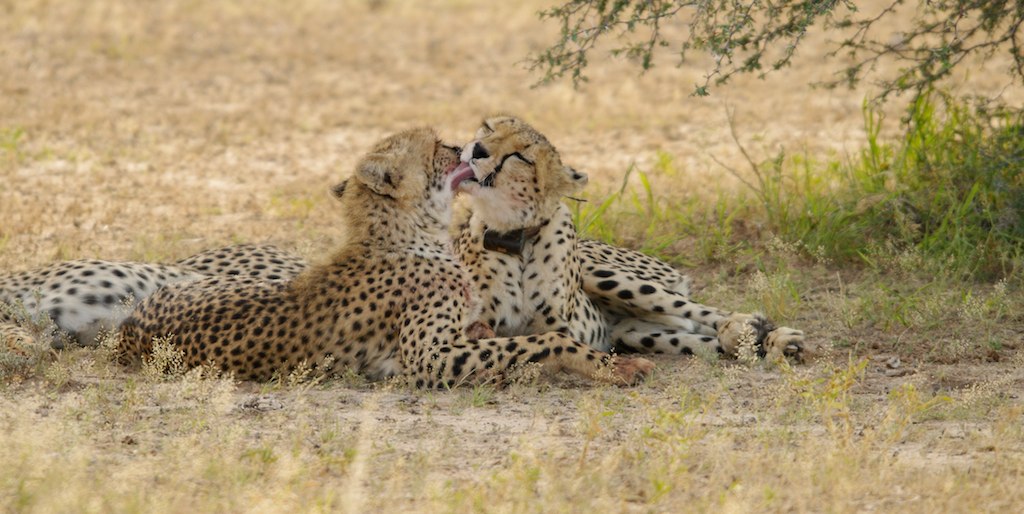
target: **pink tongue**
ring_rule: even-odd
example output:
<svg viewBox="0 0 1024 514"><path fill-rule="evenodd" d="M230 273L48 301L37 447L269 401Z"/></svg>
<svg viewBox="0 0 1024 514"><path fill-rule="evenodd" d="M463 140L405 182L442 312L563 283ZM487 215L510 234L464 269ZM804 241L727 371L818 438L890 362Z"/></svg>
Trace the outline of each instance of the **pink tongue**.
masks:
<svg viewBox="0 0 1024 514"><path fill-rule="evenodd" d="M452 177L451 182L453 189L457 188L464 181L475 178L473 171L468 162L460 162L456 168L451 173Z"/></svg>

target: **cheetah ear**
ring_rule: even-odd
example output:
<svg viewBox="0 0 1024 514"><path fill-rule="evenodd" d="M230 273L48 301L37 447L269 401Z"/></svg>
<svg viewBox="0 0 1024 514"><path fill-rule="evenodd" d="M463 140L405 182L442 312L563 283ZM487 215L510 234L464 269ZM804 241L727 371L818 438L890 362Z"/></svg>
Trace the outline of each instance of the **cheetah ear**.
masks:
<svg viewBox="0 0 1024 514"><path fill-rule="evenodd" d="M587 174L578 171L568 166L564 166L562 172L567 191L565 194L572 194L581 191L587 184L589 179Z"/></svg>
<svg viewBox="0 0 1024 514"><path fill-rule="evenodd" d="M330 190L333 197L338 200L341 200L347 186L348 180L345 180L338 184L332 186Z"/></svg>
<svg viewBox="0 0 1024 514"><path fill-rule="evenodd" d="M398 189L401 179L401 175L393 165L393 156L378 153L368 155L358 164L355 176L377 194L392 197L397 197Z"/></svg>

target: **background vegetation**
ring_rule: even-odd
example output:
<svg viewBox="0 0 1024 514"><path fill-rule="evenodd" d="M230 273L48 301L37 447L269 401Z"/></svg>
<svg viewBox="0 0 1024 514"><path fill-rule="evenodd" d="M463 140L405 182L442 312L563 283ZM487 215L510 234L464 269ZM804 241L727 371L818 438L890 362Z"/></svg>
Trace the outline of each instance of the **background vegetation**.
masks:
<svg viewBox="0 0 1024 514"><path fill-rule="evenodd" d="M541 17L557 20L562 29L554 44L531 57L531 67L543 70L545 82L569 75L575 84L588 79L584 73L593 54L607 38L617 39L609 54L634 59L644 71L654 66L656 53L675 54L679 66L693 63L693 54L706 54L712 61L693 93L700 96L709 95L709 85L723 85L736 75L755 74L761 77L789 66L805 42L810 31L818 28L835 35L827 44L829 57L843 56L847 59L831 59L828 66L834 70L833 77L822 82L825 87L852 86L867 78L878 86L877 98L884 99L890 95L911 92L916 98L950 78L961 65L999 55L1008 61L1003 77L1007 84L1020 85L1024 80L1024 37L1019 30L1024 22L1024 5L1019 1L948 0L923 2L896 0L859 7L857 2L840 0L722 1L668 0L567 0L541 12ZM902 30L895 32L886 31L885 21L897 19ZM898 65L898 70L879 70L883 62Z"/></svg>
<svg viewBox="0 0 1024 514"><path fill-rule="evenodd" d="M679 231L699 232L705 225L694 224L694 218L717 225L757 224L756 240L742 242L756 246L759 240L778 238L801 249L806 256L840 264L878 268L878 252L919 252L929 274L940 272L959 279L1020 281L1024 238L1024 143L1021 111L972 106L942 93L919 96L909 110L904 137L887 142L879 139L883 121L880 113L864 106L865 146L857 155L842 159L818 159L809 155L788 155L784 152L756 162L737 139L748 166L739 169L722 165L744 185L740 202L692 205L689 209L662 208L650 185L650 174L674 174L671 156L665 154L650 172L638 171L643 193L630 192L632 213L627 209L621 216L643 218L648 225L644 234L648 252L660 252L659 242L669 241ZM627 222L608 215L627 193L625 187L594 208L582 208L578 221L597 237L629 245L623 234L636 233L612 224ZM671 252L664 252L660 257L672 260Z"/></svg>

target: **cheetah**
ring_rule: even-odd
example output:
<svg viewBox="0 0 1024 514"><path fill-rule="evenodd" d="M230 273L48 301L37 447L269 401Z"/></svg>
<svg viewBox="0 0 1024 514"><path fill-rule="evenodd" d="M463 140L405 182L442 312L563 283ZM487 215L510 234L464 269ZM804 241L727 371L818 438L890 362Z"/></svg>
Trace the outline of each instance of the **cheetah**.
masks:
<svg viewBox="0 0 1024 514"><path fill-rule="evenodd" d="M449 228L455 186L471 176L463 168L456 172L460 149L442 144L432 129L412 129L381 140L357 165L354 175L334 189L342 204L345 239L328 262L310 267L291 282L265 282L246 277L221 276L166 286L143 301L121 325L120 361L130 365L150 354L153 338L163 338L182 350L186 364L192 367L210 363L242 380L264 381L307 365L326 372L339 364L374 380L400 375L419 388L444 388L498 378L515 365L535 362L548 369L563 370L610 383L633 384L653 368L649 361L603 353L556 332L513 337L475 339L465 335L474 325L476 315L469 276L452 255Z"/></svg>
<svg viewBox="0 0 1024 514"><path fill-rule="evenodd" d="M666 264L648 256L595 241L579 241L570 210L560 200L579 191L587 182L588 176L562 164L558 151L545 137L522 120L507 116L486 118L473 141L464 147L458 173L472 172L475 177L462 183L459 190L468 196L468 208L454 228L455 253L469 271L482 303L481 320L491 326L499 337L559 330L603 352L614 349L645 353L719 353L735 355L741 343L747 343L760 357L781 355L802 358L803 332L784 327L776 327L762 316L730 312L693 302L689 297L689 279Z"/></svg>
<svg viewBox="0 0 1024 514"><path fill-rule="evenodd" d="M58 263L44 268L11 274L0 278L0 302L6 304L0 316L17 323L44 323L47 316L55 326L52 346L59 349L73 343L91 345L104 329L112 329L127 315L128 307L157 290L161 286L179 281L195 280L203 275L179 266L96 260L75 260Z"/></svg>
<svg viewBox="0 0 1024 514"><path fill-rule="evenodd" d="M303 260L271 245L261 244L243 244L205 251L171 264L111 261L86 259L61 262L37 269L0 276L0 321L9 324L42 323L46 317L53 322L52 346L58 350L69 344L92 345L99 334L116 328L134 306L161 287L172 283L195 280L211 275L240 275L262 280L291 280L307 266Z"/></svg>
<svg viewBox="0 0 1024 514"><path fill-rule="evenodd" d="M208 250L177 261L176 266L183 267L207 276L245 276L261 280L291 280L307 268L307 262L302 258L269 244L237 244L230 246Z"/></svg>

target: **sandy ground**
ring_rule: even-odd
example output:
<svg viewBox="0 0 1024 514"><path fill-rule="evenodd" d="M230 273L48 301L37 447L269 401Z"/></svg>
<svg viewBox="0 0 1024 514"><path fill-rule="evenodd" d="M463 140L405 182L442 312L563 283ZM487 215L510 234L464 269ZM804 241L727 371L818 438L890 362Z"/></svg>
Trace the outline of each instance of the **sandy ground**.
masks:
<svg viewBox="0 0 1024 514"><path fill-rule="evenodd" d="M532 89L538 76L524 69L522 59L551 41L558 29L534 16L542 2L399 1L56 2L0 0L0 270L16 270L68 258L173 260L203 249L235 242L269 241L314 259L337 237L337 209L327 193L374 140L396 129L431 124L454 143L466 140L484 115L505 111L529 119L559 147L565 161L590 174L592 195L616 187L631 163L648 170L664 151L678 171L655 185L673 195L710 195L737 184L713 159L741 169L745 164L729 133L726 110L734 109L737 132L755 156L767 158L780 149L823 157L854 154L864 143L862 104L872 89L828 91L807 86L836 70L823 51L831 35L813 32L791 68L762 80L746 76L702 99L689 96L703 69L663 63L642 77L630 63L601 59L590 70L591 83L576 91L564 82ZM662 356L655 379L634 390L595 387L559 378L500 391L428 393L339 382L308 388L273 388L238 383L176 403L156 385L138 394L132 374L95 364L88 349L63 358L71 378L7 385L1 422L7 433L38 429L38 442L9 437L3 443L29 481L20 490L3 482L8 508L28 489L30 510L131 508L89 490L109 490L113 498L131 484L181 486L182 493L135 506L183 508L217 496L216 487L161 478L161 466L188 461L187 445L216 447L220 431L240 430L225 449L271 447L276 455L320 455L316 438L332 429L345 435L340 455L373 455L371 462L346 460L343 472L305 468L324 509L534 511L538 501L565 512L579 505L636 511L729 510L889 511L963 507L949 491L966 483L995 510L1024 503L1019 486L1024 452L1020 430L1022 366L1012 358L1024 335L1019 322L996 333L1004 345L994 356L947 365L911 360L892 366L904 334L843 326L823 311L798 314L792 322L826 346L846 342L829 359L794 373ZM954 405L938 416L911 409L901 436L888 440L867 437L874 425L890 427L887 407L908 383L928 397L950 396ZM850 348L867 362L862 377L840 403L852 409L845 429L826 422L843 409L819 402L829 391L805 392L840 369ZM266 493L224 489L256 503L214 503L215 511L311 509L306 496L271 496L299 485L269 480ZM640 444L656 448L678 437L693 442L663 469L645 468L630 457ZM973 69L963 90L987 95L1004 89L1006 78L997 64ZM747 279L717 267L696 280L704 288L723 278L725 285L704 294L726 304ZM679 414L694 433L659 437L658 426L692 395L698 410ZM695 484L653 497L650 479L661 472ZM62 460L43 449L62 442L80 447L81 459ZM562 497L541 485L520 488L537 475L569 491ZM898 105L888 105L887 135L898 133ZM580 470L580 461L608 471L599 479ZM96 472L122 479L122 486L92 481ZM41 500L63 482L74 492ZM999 484L984 473L988 468L1012 477ZM955 484L925 487L929 475ZM878 476L854 483L857 468ZM77 505L73 499L107 498Z"/></svg>
<svg viewBox="0 0 1024 514"><path fill-rule="evenodd" d="M0 475L6 505L34 512L156 510L166 511L535 512L826 511L1013 511L1022 503L1018 474L1024 459L1021 423L1022 363L890 366L892 354L869 357L852 383L842 378L850 369L821 363L783 372L688 358L657 356L658 374L638 388L595 387L564 377L527 378L505 390L467 389L451 392L422 392L391 384L373 386L336 380L320 385L266 386L184 378L156 382L134 379L110 368L79 366L68 382L8 387L3 394L11 403L0 415L6 474Z"/></svg>

